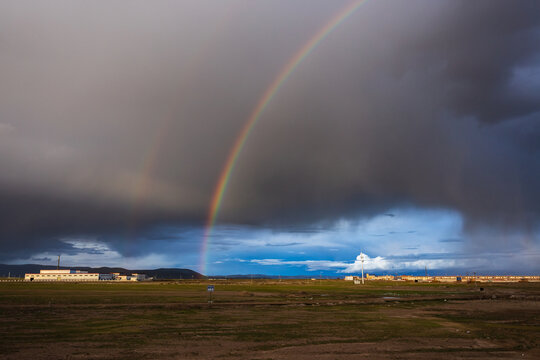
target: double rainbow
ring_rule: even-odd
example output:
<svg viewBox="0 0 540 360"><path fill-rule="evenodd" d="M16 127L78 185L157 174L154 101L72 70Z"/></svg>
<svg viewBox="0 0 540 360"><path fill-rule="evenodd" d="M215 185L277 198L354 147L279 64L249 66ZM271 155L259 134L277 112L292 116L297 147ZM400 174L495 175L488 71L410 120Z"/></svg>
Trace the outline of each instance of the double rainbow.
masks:
<svg viewBox="0 0 540 360"><path fill-rule="evenodd" d="M199 265L200 272L204 274L206 270L208 243L212 233L231 175L234 169L239 156L242 151L249 136L262 114L281 87L302 61L337 27L360 7L360 6L368 0L359 0L351 2L331 18L329 22L323 27L300 48L278 74L278 75L266 90L238 135L231 150L230 151L214 191L210 206L203 237L201 252L200 267Z"/></svg>

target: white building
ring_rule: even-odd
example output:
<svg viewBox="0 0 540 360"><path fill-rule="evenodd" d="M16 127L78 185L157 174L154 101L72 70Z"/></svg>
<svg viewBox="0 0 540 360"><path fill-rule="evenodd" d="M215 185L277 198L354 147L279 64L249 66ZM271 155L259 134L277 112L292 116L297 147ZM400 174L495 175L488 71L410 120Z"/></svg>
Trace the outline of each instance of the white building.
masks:
<svg viewBox="0 0 540 360"><path fill-rule="evenodd" d="M34 273L25 274L25 281L101 281L148 281L153 280L144 274L121 275L118 273L110 274L88 273L87 271L66 269L68 270L40 270L40 274L32 274Z"/></svg>
<svg viewBox="0 0 540 360"><path fill-rule="evenodd" d="M30 273L25 275L25 281L92 281L109 280L113 280L112 274L108 274L88 273L87 271L79 270L73 270L70 269L66 270L40 270L40 274L34 274Z"/></svg>
<svg viewBox="0 0 540 360"><path fill-rule="evenodd" d="M110 275L114 276L114 280L121 281L149 281L153 279L151 278L146 276L146 274L140 274L134 273L130 275L122 275L118 273L115 273Z"/></svg>

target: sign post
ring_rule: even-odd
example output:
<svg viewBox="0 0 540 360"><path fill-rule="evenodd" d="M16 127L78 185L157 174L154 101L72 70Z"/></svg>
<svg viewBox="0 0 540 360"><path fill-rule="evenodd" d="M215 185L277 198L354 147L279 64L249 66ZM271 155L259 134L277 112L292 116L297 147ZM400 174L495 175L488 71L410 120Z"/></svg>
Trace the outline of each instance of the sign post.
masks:
<svg viewBox="0 0 540 360"><path fill-rule="evenodd" d="M213 303L213 299L214 285L208 285L207 287L207 291L209 295L209 298L208 303L211 304Z"/></svg>

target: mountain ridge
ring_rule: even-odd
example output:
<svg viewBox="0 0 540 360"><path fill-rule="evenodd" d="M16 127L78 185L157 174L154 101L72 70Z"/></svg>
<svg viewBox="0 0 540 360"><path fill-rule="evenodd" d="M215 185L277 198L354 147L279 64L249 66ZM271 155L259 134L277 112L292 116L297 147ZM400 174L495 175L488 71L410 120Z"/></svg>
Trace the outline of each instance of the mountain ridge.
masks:
<svg viewBox="0 0 540 360"><path fill-rule="evenodd" d="M190 269L176 268L141 269L132 270L120 267L97 267L75 266L60 266L61 271L69 269L100 273L112 273L131 274L136 273L145 274L156 279L198 279L205 278L205 276L197 272ZM9 264L0 264L0 276L23 277L25 273L39 273L39 270L52 270L57 269L57 266L51 265L29 264L19 264L15 265Z"/></svg>

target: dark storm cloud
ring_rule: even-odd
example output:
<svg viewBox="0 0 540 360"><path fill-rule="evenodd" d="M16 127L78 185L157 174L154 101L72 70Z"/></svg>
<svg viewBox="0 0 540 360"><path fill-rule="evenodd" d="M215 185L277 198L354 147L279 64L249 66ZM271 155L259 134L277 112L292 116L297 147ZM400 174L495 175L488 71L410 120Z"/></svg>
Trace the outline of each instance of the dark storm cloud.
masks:
<svg viewBox="0 0 540 360"><path fill-rule="evenodd" d="M100 237L120 252L124 241L179 241L195 251L193 227L203 225L215 184L232 144L261 95L287 61L345 2L308 1L254 2L111 2L55 1L33 5L8 0L0 5L0 239L6 257L45 250L62 251L70 246L60 239L72 236ZM396 206L448 207L462 212L471 234L486 226L510 227L534 232L540 215L540 169L538 137L540 133L540 54L540 4L536 1L406 1L369 1L324 40L297 69L274 98L248 140L231 179L219 219L232 224L276 226L292 229L323 228L341 217L378 214ZM154 229L163 225L180 226L175 236Z"/></svg>
<svg viewBox="0 0 540 360"><path fill-rule="evenodd" d="M350 38L340 38L321 46L321 53L296 74L288 87L282 91L254 134L233 183L234 199L250 198L245 182L271 207L291 209L290 217L311 216L323 218L327 215L379 210L398 204L451 207L460 210L468 220L520 226L537 222L539 193L536 188L540 173L537 148L533 138L540 128L539 98L517 90L522 86L516 75L523 68L537 68L531 83L540 84L538 58L539 22L537 2L523 2L511 9L503 2L475 2L472 7L463 2L431 2L427 3L407 2L387 7L388 3L364 7L343 30L356 35ZM376 25L372 21L373 17L381 20Z"/></svg>

